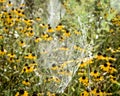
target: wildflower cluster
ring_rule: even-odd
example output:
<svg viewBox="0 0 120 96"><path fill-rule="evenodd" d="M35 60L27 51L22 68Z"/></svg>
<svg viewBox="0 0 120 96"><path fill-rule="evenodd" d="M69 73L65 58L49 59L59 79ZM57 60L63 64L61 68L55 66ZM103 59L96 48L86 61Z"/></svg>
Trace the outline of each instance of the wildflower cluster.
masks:
<svg viewBox="0 0 120 96"><path fill-rule="evenodd" d="M20 6L16 7L13 2L6 0L1 0L0 3L0 64L0 78L1 76L0 83L1 87L0 88L1 92L0 95L22 96L41 96L45 95L50 96L55 96L55 93L52 92L56 91L59 92L61 85L63 86L61 87L65 87L68 85L64 85L64 81L65 82L67 78L72 78L73 72L72 66L77 66L75 65L78 60L78 54L73 60L73 57L69 55L75 52L84 52L81 47L81 49L82 50L78 50L81 46L76 46L76 42L74 37L78 38L82 36L81 35L79 31L75 29L69 30L69 26L62 24L62 20L54 29L50 24L46 24L40 17L27 17L25 13L25 4L20 4Z"/></svg>
<svg viewBox="0 0 120 96"><path fill-rule="evenodd" d="M61 6L65 8L66 13L64 17L59 21L55 27L52 26L52 24L49 24L42 18L32 14L30 18L26 14L26 4L21 4L17 7L14 3L8 0L0 0L0 95L3 96L67 96L65 95L72 96L115 96L119 95L120 85L119 74L120 70L119 66L120 40L119 38L120 34L120 17L119 13L115 9L110 7L110 2L105 0L93 0L88 1L87 5L85 1L73 0L61 0Z"/></svg>
<svg viewBox="0 0 120 96"><path fill-rule="evenodd" d="M95 2L99 5L96 5L95 13L94 13L96 17L95 16L95 21L96 19L100 22L106 22L106 24L109 24L105 26L109 26L108 29L101 29L105 27L100 25L99 26L95 26L100 29L99 33L96 34L100 37L96 39L95 44L93 52L94 52L94 55L92 59L88 59L87 61L83 60L83 61L80 65L80 67L78 73L78 80L80 83L81 88L84 88L84 92L83 90L81 94L80 92L80 96L92 96L90 95L97 96L115 96L118 94L119 88L118 89L114 86L119 86L119 74L118 76L119 70L119 55L118 55L120 51L119 48L119 18L119 14L112 8L109 9L111 14L113 15L111 19L109 16L111 16L110 14L106 12L104 16L101 12L104 5L102 5L102 1L97 2L97 1ZM104 19L103 21L99 19L100 17ZM102 41L102 39L104 39L103 43L101 43ZM96 46L100 46L98 47L95 49ZM95 29L97 32L96 28ZM103 23L99 23L101 24ZM102 17L103 16L105 17Z"/></svg>
<svg viewBox="0 0 120 96"><path fill-rule="evenodd" d="M97 0L99 1L90 1L91 4L95 6L91 7L89 5L88 10L86 7L86 9L88 12L88 14L86 18L88 18L88 22L84 24L88 24L88 42L92 43L91 42L91 37L92 39L94 44L93 46L92 53L93 55L88 58L86 58L82 59L82 62L79 62L79 68L77 72L77 75L75 75L72 81L68 87L67 88L65 92L67 95L67 93L72 95L79 96L119 96L119 87L120 83L119 78L120 78L119 73L119 56L120 48L119 29L119 22L120 18L119 16L119 12L113 8L110 7L110 2L109 0L107 1ZM77 50L81 50L86 51L85 49L82 49L77 45L73 47ZM95 7L94 8L94 9L91 8Z"/></svg>

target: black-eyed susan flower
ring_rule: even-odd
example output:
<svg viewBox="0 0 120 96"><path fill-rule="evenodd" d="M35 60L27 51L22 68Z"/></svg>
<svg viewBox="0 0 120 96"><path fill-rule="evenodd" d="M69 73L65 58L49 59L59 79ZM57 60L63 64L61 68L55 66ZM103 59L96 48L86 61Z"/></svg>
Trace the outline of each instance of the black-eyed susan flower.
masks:
<svg viewBox="0 0 120 96"><path fill-rule="evenodd" d="M98 90L94 87L91 87L91 92L90 90L91 95L95 95L96 94L96 90Z"/></svg>
<svg viewBox="0 0 120 96"><path fill-rule="evenodd" d="M107 46L106 50L109 51L113 50L112 49L111 47Z"/></svg>
<svg viewBox="0 0 120 96"><path fill-rule="evenodd" d="M78 75L85 75L86 73L87 72L83 69L79 70L78 71Z"/></svg>
<svg viewBox="0 0 120 96"><path fill-rule="evenodd" d="M28 92L22 89L20 91L15 94L15 96L28 96Z"/></svg>
<svg viewBox="0 0 120 96"><path fill-rule="evenodd" d="M109 71L109 67L110 67L108 63L104 63L103 65L100 65L100 69L102 69L104 71L108 72Z"/></svg>
<svg viewBox="0 0 120 96"><path fill-rule="evenodd" d="M89 82L88 77L84 76L83 76L79 78L79 83L80 81L83 85L87 86Z"/></svg>
<svg viewBox="0 0 120 96"><path fill-rule="evenodd" d="M86 66L88 64L82 61L79 65L80 68L82 68Z"/></svg>
<svg viewBox="0 0 120 96"><path fill-rule="evenodd" d="M42 38L36 36L34 40L37 44L39 42L42 41Z"/></svg>
<svg viewBox="0 0 120 96"><path fill-rule="evenodd" d="M4 30L6 32L10 31L9 30L8 27L4 27L3 31Z"/></svg>
<svg viewBox="0 0 120 96"><path fill-rule="evenodd" d="M48 26L47 32L51 32L50 33L54 32L54 29L52 27Z"/></svg>
<svg viewBox="0 0 120 96"><path fill-rule="evenodd" d="M79 95L82 96L89 96L90 94L89 90L85 90Z"/></svg>
<svg viewBox="0 0 120 96"><path fill-rule="evenodd" d="M26 35L30 37L33 36L34 36L34 34L33 30L28 31L30 32L26 32Z"/></svg>
<svg viewBox="0 0 120 96"><path fill-rule="evenodd" d="M49 35L47 36L49 37L45 38L46 41L50 41L53 40L53 37Z"/></svg>
<svg viewBox="0 0 120 96"><path fill-rule="evenodd" d="M36 69L32 66L33 67L29 66L24 66L21 73L25 73L24 72L26 73L30 73L34 71Z"/></svg>
<svg viewBox="0 0 120 96"><path fill-rule="evenodd" d="M47 96L55 96L55 93L47 92Z"/></svg>
<svg viewBox="0 0 120 96"><path fill-rule="evenodd" d="M98 74L97 70L95 70L89 74L94 77L95 77L99 76L99 72Z"/></svg>
<svg viewBox="0 0 120 96"><path fill-rule="evenodd" d="M95 76L94 81L101 82L99 81L103 81L104 78L102 77L104 76L100 76L100 75L96 77Z"/></svg>
<svg viewBox="0 0 120 96"><path fill-rule="evenodd" d="M49 77L46 77L44 80L45 83L50 81Z"/></svg>
<svg viewBox="0 0 120 96"><path fill-rule="evenodd" d="M0 53L0 55L5 55L7 52L5 49L1 48Z"/></svg>
<svg viewBox="0 0 120 96"><path fill-rule="evenodd" d="M104 60L105 58L100 52L97 54L98 55L94 57L99 60Z"/></svg>
<svg viewBox="0 0 120 96"><path fill-rule="evenodd" d="M108 15L108 13L105 13L104 16L105 19L107 19Z"/></svg>
<svg viewBox="0 0 120 96"><path fill-rule="evenodd" d="M74 32L76 35L80 35L82 33L80 31L76 30Z"/></svg>
<svg viewBox="0 0 120 96"><path fill-rule="evenodd" d="M117 72L117 68L116 70L115 67L112 65L110 65L109 70L108 72L112 74L112 73Z"/></svg>
<svg viewBox="0 0 120 96"><path fill-rule="evenodd" d="M30 84L29 80L27 79L23 81L22 80L22 84L23 84L27 86L31 85Z"/></svg>
<svg viewBox="0 0 120 96"><path fill-rule="evenodd" d="M54 70L58 70L58 66L56 64L52 64L52 65L51 69Z"/></svg>
<svg viewBox="0 0 120 96"><path fill-rule="evenodd" d="M24 47L26 46L25 42L22 40L20 40L19 45L19 46Z"/></svg>
<svg viewBox="0 0 120 96"><path fill-rule="evenodd" d="M68 37L70 37L71 34L70 33L67 29L65 33L63 33L63 36Z"/></svg>
<svg viewBox="0 0 120 96"><path fill-rule="evenodd" d="M29 64L29 66L34 68L38 65L34 60L33 62Z"/></svg>
<svg viewBox="0 0 120 96"><path fill-rule="evenodd" d="M27 19L23 19L23 21L26 25L31 26L32 24L31 20Z"/></svg>
<svg viewBox="0 0 120 96"><path fill-rule="evenodd" d="M24 58L29 59L30 59L33 60L31 59L35 60L36 58L35 54L33 53L29 53L28 55L24 56Z"/></svg>
<svg viewBox="0 0 120 96"><path fill-rule="evenodd" d="M11 1L8 1L7 7L8 5L9 7L14 5L13 4Z"/></svg>
<svg viewBox="0 0 120 96"><path fill-rule="evenodd" d="M10 57L6 59L11 63L15 62L14 58Z"/></svg>
<svg viewBox="0 0 120 96"><path fill-rule="evenodd" d="M60 31L66 26L63 26L60 22L58 26L57 25L55 29L57 30L55 31Z"/></svg>
<svg viewBox="0 0 120 96"><path fill-rule="evenodd" d="M41 19L42 18L38 17L37 16L36 21L41 21Z"/></svg>
<svg viewBox="0 0 120 96"><path fill-rule="evenodd" d="M97 96L101 96L100 93L102 92L98 89L97 88L95 95Z"/></svg>
<svg viewBox="0 0 120 96"><path fill-rule="evenodd" d="M117 61L116 60L116 59L114 55L113 54L110 58L109 56L109 60Z"/></svg>
<svg viewBox="0 0 120 96"><path fill-rule="evenodd" d="M23 3L19 5L22 7L25 7L25 4Z"/></svg>
<svg viewBox="0 0 120 96"><path fill-rule="evenodd" d="M13 53L10 53L6 55L11 58L15 58L17 56Z"/></svg>
<svg viewBox="0 0 120 96"><path fill-rule="evenodd" d="M2 3L6 2L6 0L0 0L0 3Z"/></svg>
<svg viewBox="0 0 120 96"><path fill-rule="evenodd" d="M61 69L60 69L58 73L60 75L64 75L65 74L65 70Z"/></svg>
<svg viewBox="0 0 120 96"><path fill-rule="evenodd" d="M50 35L46 33L42 33L41 37L43 40L47 40L45 39Z"/></svg>
<svg viewBox="0 0 120 96"><path fill-rule="evenodd" d="M15 61L18 63L19 61L20 63L20 58L17 57Z"/></svg>
<svg viewBox="0 0 120 96"><path fill-rule="evenodd" d="M41 26L39 27L43 28L47 28L48 25L45 25L44 23L39 25Z"/></svg>
<svg viewBox="0 0 120 96"><path fill-rule="evenodd" d="M62 46L64 47L59 48L59 50L66 51L70 49L66 46Z"/></svg>
<svg viewBox="0 0 120 96"><path fill-rule="evenodd" d="M112 77L114 78L110 78L110 81L113 83L118 84L118 80L117 82L116 77Z"/></svg>
<svg viewBox="0 0 120 96"><path fill-rule="evenodd" d="M51 79L52 80L55 82L59 83L60 81L61 80L57 77L55 76L52 76Z"/></svg>
<svg viewBox="0 0 120 96"><path fill-rule="evenodd" d="M65 40L64 37L60 36L59 37L59 41L61 41L61 42Z"/></svg>
<svg viewBox="0 0 120 96"><path fill-rule="evenodd" d="M29 31L33 30L33 27L32 26L28 26L27 29Z"/></svg>

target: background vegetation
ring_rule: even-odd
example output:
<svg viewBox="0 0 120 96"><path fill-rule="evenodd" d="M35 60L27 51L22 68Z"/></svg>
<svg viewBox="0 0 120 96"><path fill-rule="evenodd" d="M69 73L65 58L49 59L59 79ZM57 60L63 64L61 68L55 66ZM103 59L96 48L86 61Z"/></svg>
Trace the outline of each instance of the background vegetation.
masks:
<svg viewBox="0 0 120 96"><path fill-rule="evenodd" d="M120 38L119 40L120 32L120 20L119 7L117 7L117 0L113 1L107 0L29 0L15 0L17 1L0 0L0 84L1 96L110 96L120 96L120 82L119 78L120 64L119 56L120 50Z"/></svg>

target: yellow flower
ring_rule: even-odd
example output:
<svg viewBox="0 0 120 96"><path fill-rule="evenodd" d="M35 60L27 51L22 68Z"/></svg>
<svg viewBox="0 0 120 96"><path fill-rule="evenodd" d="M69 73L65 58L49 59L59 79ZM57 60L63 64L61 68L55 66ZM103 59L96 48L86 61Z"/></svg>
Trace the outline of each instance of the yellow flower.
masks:
<svg viewBox="0 0 120 96"><path fill-rule="evenodd" d="M9 30L8 27L4 27L3 31L4 30L6 32L10 31Z"/></svg>
<svg viewBox="0 0 120 96"><path fill-rule="evenodd" d="M19 43L19 44L21 47L25 47L26 45L24 41L23 43L22 39Z"/></svg>
<svg viewBox="0 0 120 96"><path fill-rule="evenodd" d="M60 81L61 80L57 77L53 76L50 78L55 82L59 83Z"/></svg>
<svg viewBox="0 0 120 96"><path fill-rule="evenodd" d="M109 30L110 34L111 33L115 31L112 29Z"/></svg>
<svg viewBox="0 0 120 96"><path fill-rule="evenodd" d="M36 18L37 21L41 21L41 18L39 17Z"/></svg>
<svg viewBox="0 0 120 96"><path fill-rule="evenodd" d="M53 30L49 25L47 32L51 32L50 33L54 32L54 28Z"/></svg>
<svg viewBox="0 0 120 96"><path fill-rule="evenodd" d="M39 25L41 26L39 27L43 28L47 28L47 24L46 26L44 23Z"/></svg>
<svg viewBox="0 0 120 96"><path fill-rule="evenodd" d="M0 0L0 3L2 3L6 2L6 0Z"/></svg>
<svg viewBox="0 0 120 96"><path fill-rule="evenodd" d="M109 60L117 61L116 60L116 59L113 54L110 58L109 56Z"/></svg>
<svg viewBox="0 0 120 96"><path fill-rule="evenodd" d="M27 19L23 19L23 22L27 25L31 26L32 25L32 21Z"/></svg>
<svg viewBox="0 0 120 96"><path fill-rule="evenodd" d="M80 68L82 68L86 66L87 64L87 63L82 61L80 65L79 63Z"/></svg>
<svg viewBox="0 0 120 96"><path fill-rule="evenodd" d="M15 94L15 96L28 96L28 92L21 89L20 91Z"/></svg>
<svg viewBox="0 0 120 96"><path fill-rule="evenodd" d="M100 65L100 68L104 71L108 72L109 70L109 64L107 63L103 64L105 65Z"/></svg>
<svg viewBox="0 0 120 96"><path fill-rule="evenodd" d="M15 54L11 53L6 56L9 56L11 58L15 58L17 56Z"/></svg>
<svg viewBox="0 0 120 96"><path fill-rule="evenodd" d="M10 0L7 5L9 6L13 6L13 5Z"/></svg>
<svg viewBox="0 0 120 96"><path fill-rule="evenodd" d="M56 31L61 31L64 27L61 23L57 26L56 27Z"/></svg>
<svg viewBox="0 0 120 96"><path fill-rule="evenodd" d="M89 82L87 77L83 76L79 78L79 82L83 83L86 87L87 86Z"/></svg>
<svg viewBox="0 0 120 96"><path fill-rule="evenodd" d="M26 73L30 73L34 71L35 70L34 67L26 66L24 66L21 73L26 72Z"/></svg>
<svg viewBox="0 0 120 96"><path fill-rule="evenodd" d="M66 51L70 49L66 46L62 46L64 47L59 48L59 50Z"/></svg>
<svg viewBox="0 0 120 96"><path fill-rule="evenodd" d="M55 93L53 93L47 92L47 96L55 96Z"/></svg>
<svg viewBox="0 0 120 96"><path fill-rule="evenodd" d="M7 60L12 63L13 62L15 62L14 58L11 57L10 56Z"/></svg>
<svg viewBox="0 0 120 96"><path fill-rule="evenodd" d="M35 54L31 53L30 52L28 56L27 54L24 58L29 59L36 59L36 58Z"/></svg>
<svg viewBox="0 0 120 96"><path fill-rule="evenodd" d="M33 63L29 64L29 66L34 68L39 64L36 64L33 60Z"/></svg>
<svg viewBox="0 0 120 96"><path fill-rule="evenodd" d="M98 82L103 80L103 76L99 76L101 75L98 76L93 79Z"/></svg>
<svg viewBox="0 0 120 96"><path fill-rule="evenodd" d="M47 38L45 38L45 40L50 41L54 39L52 38L49 34Z"/></svg>
<svg viewBox="0 0 120 96"><path fill-rule="evenodd" d="M95 77L99 76L99 72L98 74L97 70L94 70L94 72L91 72L90 75L94 77Z"/></svg>
<svg viewBox="0 0 120 96"><path fill-rule="evenodd" d="M41 36L42 39L46 40L46 37L47 39L49 35L45 33L44 32Z"/></svg>
<svg viewBox="0 0 120 96"><path fill-rule="evenodd" d="M33 30L28 31L30 32L26 32L26 35L32 37L30 36L34 36L34 34Z"/></svg>
<svg viewBox="0 0 120 96"><path fill-rule="evenodd" d="M113 64L112 66L111 64L108 72L112 74L113 73L118 71L114 68Z"/></svg>
<svg viewBox="0 0 120 96"><path fill-rule="evenodd" d="M52 68L50 69L54 70L58 70L58 66L56 64L52 64Z"/></svg>
<svg viewBox="0 0 120 96"><path fill-rule="evenodd" d="M37 43L43 40L39 37L35 37L35 42Z"/></svg>
<svg viewBox="0 0 120 96"><path fill-rule="evenodd" d="M31 83L27 80L23 80L25 81L22 81L22 85L23 84L27 86L31 85L29 84Z"/></svg>
<svg viewBox="0 0 120 96"><path fill-rule="evenodd" d="M82 33L80 32L77 30L76 30L74 32L76 35L80 35Z"/></svg>
<svg viewBox="0 0 120 96"><path fill-rule="evenodd" d="M62 41L64 41L64 37L60 36L59 35L59 40Z"/></svg>
<svg viewBox="0 0 120 96"><path fill-rule="evenodd" d="M116 83L118 83L116 79L116 77L114 77L110 79L112 83L118 84Z"/></svg>
<svg viewBox="0 0 120 96"><path fill-rule="evenodd" d="M91 88L91 92L90 90L91 95L95 96L94 95L96 94L96 88L92 87Z"/></svg>
<svg viewBox="0 0 120 96"><path fill-rule="evenodd" d="M78 70L78 75L85 75L86 73L86 71L84 70Z"/></svg>
<svg viewBox="0 0 120 96"><path fill-rule="evenodd" d="M0 55L4 55L8 52L6 50L2 48L0 51Z"/></svg>
<svg viewBox="0 0 120 96"><path fill-rule="evenodd" d="M63 36L68 37L70 37L71 34L70 33L67 29L65 33L63 33Z"/></svg>
<svg viewBox="0 0 120 96"><path fill-rule="evenodd" d="M33 30L33 28L34 27L30 26L28 27L27 28L28 32L29 31Z"/></svg>
<svg viewBox="0 0 120 96"><path fill-rule="evenodd" d="M85 90L79 95L82 96L89 96L90 94L91 93L87 90Z"/></svg>
<svg viewBox="0 0 120 96"><path fill-rule="evenodd" d="M101 60L105 60L107 58L104 56L100 53L99 52L97 56L95 56L96 59Z"/></svg>

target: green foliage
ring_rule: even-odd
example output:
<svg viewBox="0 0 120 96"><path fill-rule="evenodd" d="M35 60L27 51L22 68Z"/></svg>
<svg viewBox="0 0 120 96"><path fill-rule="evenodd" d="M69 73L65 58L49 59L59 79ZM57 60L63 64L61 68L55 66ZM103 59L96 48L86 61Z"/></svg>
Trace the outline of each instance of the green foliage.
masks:
<svg viewBox="0 0 120 96"><path fill-rule="evenodd" d="M119 74L120 70L120 62L119 58L120 48L120 16L118 11L111 6L111 4L117 4L109 1L111 0L60 0L61 5L66 11L64 16L60 20L58 25L53 28L46 22L48 22L47 18L49 17L47 6L49 6L49 0L34 0L31 3L29 0L25 0L26 6L22 4L18 7L11 2L5 1L0 0L0 86L1 96L36 96L85 96L98 95L102 96L106 95L119 96L120 84L120 78Z"/></svg>

